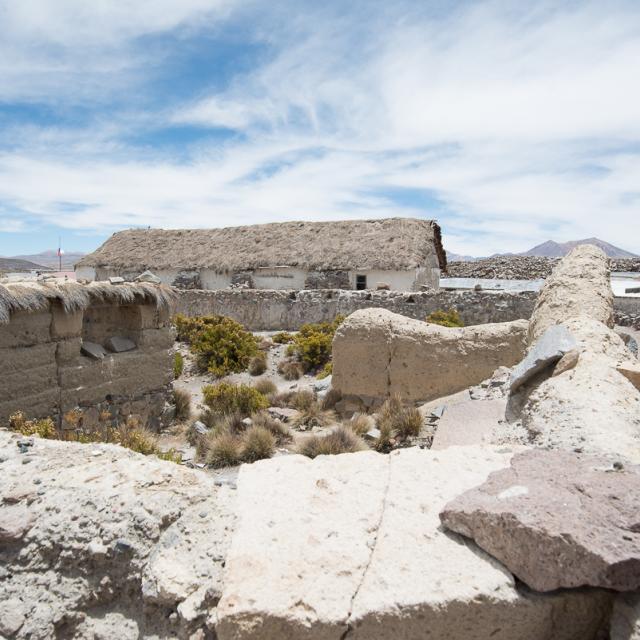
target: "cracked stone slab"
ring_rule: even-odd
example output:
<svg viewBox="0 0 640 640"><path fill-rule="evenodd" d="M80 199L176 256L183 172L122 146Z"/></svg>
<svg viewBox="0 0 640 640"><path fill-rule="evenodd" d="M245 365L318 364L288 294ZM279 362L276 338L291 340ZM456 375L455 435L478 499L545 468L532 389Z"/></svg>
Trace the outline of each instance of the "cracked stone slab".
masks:
<svg viewBox="0 0 640 640"><path fill-rule="evenodd" d="M478 447L454 447L438 452L407 448L387 456L370 452L318 457L314 461L298 456L281 457L241 468L238 489L238 529L227 558L216 631L220 640L344 639L371 640L425 640L427 628L433 640L592 640L610 608L611 594L598 590L539 595L518 588L511 573L463 537L443 531L437 514L456 495L484 481L490 472L508 466L513 451Z"/></svg>
<svg viewBox="0 0 640 640"><path fill-rule="evenodd" d="M451 530L472 538L479 546L501 562L520 579L536 591L551 591L561 588L591 586L626 591L640 589L640 473L637 467L624 468L616 461L604 456L590 456L561 451L530 450L513 457L510 468L492 473L484 484L461 495L446 505L440 516L444 525Z"/></svg>
<svg viewBox="0 0 640 640"><path fill-rule="evenodd" d="M571 332L564 325L555 325L547 329L535 343L521 362L512 369L510 380L510 388L512 392L539 373L557 362L567 353L577 348L578 344Z"/></svg>
<svg viewBox="0 0 640 640"><path fill-rule="evenodd" d="M136 349L136 343L130 339L125 337L119 336L113 336L108 338L105 344L106 348L110 351L114 353L118 353L130 351Z"/></svg>

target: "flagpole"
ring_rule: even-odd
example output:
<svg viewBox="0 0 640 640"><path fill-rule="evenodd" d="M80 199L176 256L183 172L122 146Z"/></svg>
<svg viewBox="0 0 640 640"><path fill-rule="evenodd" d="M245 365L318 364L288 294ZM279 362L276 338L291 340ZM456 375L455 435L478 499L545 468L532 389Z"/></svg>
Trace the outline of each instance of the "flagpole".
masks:
<svg viewBox="0 0 640 640"><path fill-rule="evenodd" d="M59 272L63 271L62 270L61 255L62 257L61 246L61 237L59 237L58 258L59 256Z"/></svg>

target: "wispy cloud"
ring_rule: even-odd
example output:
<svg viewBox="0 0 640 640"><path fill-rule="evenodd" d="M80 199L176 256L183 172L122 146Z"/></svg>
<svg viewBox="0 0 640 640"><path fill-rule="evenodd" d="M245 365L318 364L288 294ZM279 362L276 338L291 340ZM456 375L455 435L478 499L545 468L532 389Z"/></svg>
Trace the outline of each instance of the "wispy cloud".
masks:
<svg viewBox="0 0 640 640"><path fill-rule="evenodd" d="M55 107L84 100L89 92L97 103L88 110L84 124L6 121L0 164L0 202L48 223L85 230L110 230L124 226L214 226L299 218L332 219L358 216L435 215L424 203L436 202L447 245L452 251L477 254L524 249L551 236L562 240L595 235L640 252L640 241L629 235L640 213L640 88L635 81L640 62L640 12L635 3L541 2L532 7L501 2L459 3L442 12L440 3L341 3L315 4L253 2L231 8L221 1L132 2L126 11L119 2L64 2L53 17L48 2L3 3L11 18L0 30L5 49L16 58L26 52L24 75L0 101L37 100ZM209 64L221 64L230 33L245 43L262 46L261 54L210 89L204 81L193 90L162 97L143 76L158 63L149 60L148 39L172 35L166 61L204 36L220 44ZM159 146L159 134L176 131L176 146L181 146L182 127L196 131L172 158ZM111 111L100 83L119 94L117 108ZM6 87L15 71L0 63L0 86ZM35 19L32 3L44 7ZM78 86L67 82L69 77L82 79Z"/></svg>

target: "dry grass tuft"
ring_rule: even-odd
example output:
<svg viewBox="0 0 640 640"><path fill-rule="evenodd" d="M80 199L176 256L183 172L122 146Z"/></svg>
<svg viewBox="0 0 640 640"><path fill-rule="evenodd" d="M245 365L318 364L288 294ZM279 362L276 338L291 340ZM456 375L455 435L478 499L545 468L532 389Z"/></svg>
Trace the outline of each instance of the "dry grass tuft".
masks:
<svg viewBox="0 0 640 640"><path fill-rule="evenodd" d="M366 444L355 434L347 427L342 426L323 436L315 435L308 437L301 443L298 449L298 453L314 459L317 455L335 455L345 453L351 453L366 449Z"/></svg>
<svg viewBox="0 0 640 640"><path fill-rule="evenodd" d="M253 415L253 426L263 428L267 430L275 437L277 445L289 442L293 439L290 431L286 424L274 418L266 412L261 412Z"/></svg>
<svg viewBox="0 0 640 640"><path fill-rule="evenodd" d="M382 406L377 423L378 427L382 432L383 426L385 431L390 433L394 436L401 440L405 440L410 437L415 437L419 435L423 422L422 414L414 407L404 407L401 398L396 395L388 399Z"/></svg>
<svg viewBox="0 0 640 640"><path fill-rule="evenodd" d="M266 396L277 393L277 388L276 384L272 381L268 379L262 379L256 381L253 385L259 392Z"/></svg>
<svg viewBox="0 0 640 640"><path fill-rule="evenodd" d="M278 372L285 380L289 381L298 380L303 374L302 365L298 362L288 359L286 359L281 361L278 365Z"/></svg>
<svg viewBox="0 0 640 640"><path fill-rule="evenodd" d="M342 398L341 393L337 390L332 388L328 390L328 391L322 399L321 404L322 408L327 410L331 410L335 409L336 405Z"/></svg>
<svg viewBox="0 0 640 640"><path fill-rule="evenodd" d="M180 389L174 389L173 396L175 407L175 419L181 422L188 420L191 414L191 396L188 391Z"/></svg>
<svg viewBox="0 0 640 640"><path fill-rule="evenodd" d="M276 440L273 434L266 428L259 426L252 426L247 430L242 439L242 458L244 462L251 462L272 457L275 451Z"/></svg>
<svg viewBox="0 0 640 640"><path fill-rule="evenodd" d="M312 403L299 410L300 413L293 422L294 427L306 426L307 427L321 427L328 426L335 423L336 419L335 413L332 411L322 409L318 403L314 400Z"/></svg>
<svg viewBox="0 0 640 640"><path fill-rule="evenodd" d="M267 358L265 352L259 352L261 353L251 358L249 362L248 369L250 375L254 376L258 376L263 374L267 369Z"/></svg>
<svg viewBox="0 0 640 640"><path fill-rule="evenodd" d="M344 424L348 427L357 435L362 436L375 426L373 419L368 415L360 413L355 413L349 421Z"/></svg>
<svg viewBox="0 0 640 640"><path fill-rule="evenodd" d="M239 437L227 432L211 433L204 437L201 442L201 455L204 453L205 462L215 468L234 466L238 464L242 461L242 443Z"/></svg>

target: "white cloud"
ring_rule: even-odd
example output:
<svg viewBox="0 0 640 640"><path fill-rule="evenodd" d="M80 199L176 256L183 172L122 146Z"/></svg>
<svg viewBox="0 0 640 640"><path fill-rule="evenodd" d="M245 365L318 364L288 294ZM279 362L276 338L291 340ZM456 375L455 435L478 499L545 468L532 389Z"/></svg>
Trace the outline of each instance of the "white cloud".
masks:
<svg viewBox="0 0 640 640"><path fill-rule="evenodd" d="M464 5L444 15L424 12L422 3L399 3L372 8L370 3L323 10L292 4L279 9L263 3L246 9L258 22L250 37L268 44L270 55L248 72L233 79L228 88L163 112L138 114L89 130L57 132L59 143L31 130L31 142L0 158L0 200L64 226L86 229L136 225L173 226L212 226L297 218L331 219L352 216L433 215L414 206L401 208L382 195L388 188L424 189L452 211L442 218L446 244L453 252L478 254L525 249L552 236L559 241L595 235L640 253L640 241L629 233L637 224L640 184L640 89L634 79L640 66L640 11L632 2L544 4L507 10L502 2ZM13 42L23 43L36 36L63 47L88 47L93 36L101 46L121 53L136 36L224 19L227 9L222 3L199 0L177 3L132 3L130 22L116 2L91 3L87 15L79 3L65 2L59 15L32 19L20 10L14 14ZM190 161L177 163L122 144L128 129L151 127L180 123L234 129L242 135L223 142L196 146ZM88 205L81 213L60 208L61 201ZM126 56L104 61L106 70L127 64ZM106 24L104 33L94 34L98 17Z"/></svg>

